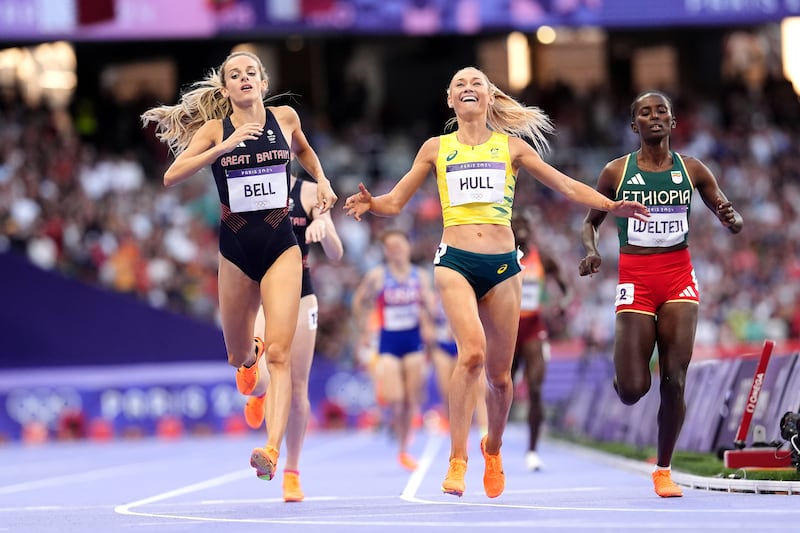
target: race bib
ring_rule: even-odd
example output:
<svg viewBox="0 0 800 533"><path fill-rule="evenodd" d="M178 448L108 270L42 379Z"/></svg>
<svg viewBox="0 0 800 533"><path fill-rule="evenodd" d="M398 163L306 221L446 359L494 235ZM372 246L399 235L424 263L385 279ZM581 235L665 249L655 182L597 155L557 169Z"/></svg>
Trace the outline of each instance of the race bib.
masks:
<svg viewBox="0 0 800 533"><path fill-rule="evenodd" d="M311 331L318 329L318 307L314 307L308 310L308 329Z"/></svg>
<svg viewBox="0 0 800 533"><path fill-rule="evenodd" d="M628 244L645 247L669 247L683 242L688 232L688 206L682 205L680 206L659 206L649 207L650 215L648 221L642 221L632 218L628 218Z"/></svg>
<svg viewBox="0 0 800 533"><path fill-rule="evenodd" d="M537 281L526 282L523 278L521 305L521 310L526 311L534 311L539 310L541 298L541 284Z"/></svg>
<svg viewBox="0 0 800 533"><path fill-rule="evenodd" d="M445 178L451 207L471 203L501 203L504 197L506 174L506 164L501 162L473 162L447 165Z"/></svg>
<svg viewBox="0 0 800 533"><path fill-rule="evenodd" d="M384 307L383 314L384 322L383 329L387 331L401 331L411 329L417 327L419 323L419 308L418 304L407 304L405 305L394 305Z"/></svg>
<svg viewBox="0 0 800 533"><path fill-rule="evenodd" d="M615 302L615 306L625 305L629 305L633 304L634 300L635 293L634 288L634 284L630 283L623 283L617 285L616 291Z"/></svg>
<svg viewBox="0 0 800 533"><path fill-rule="evenodd" d="M442 257L446 254L447 250L447 244L443 243L440 243L436 251L433 261L433 265L439 265Z"/></svg>
<svg viewBox="0 0 800 533"><path fill-rule="evenodd" d="M269 166L225 171L231 212L237 213L282 208L287 207L288 195L288 185L286 165L274 165Z"/></svg>

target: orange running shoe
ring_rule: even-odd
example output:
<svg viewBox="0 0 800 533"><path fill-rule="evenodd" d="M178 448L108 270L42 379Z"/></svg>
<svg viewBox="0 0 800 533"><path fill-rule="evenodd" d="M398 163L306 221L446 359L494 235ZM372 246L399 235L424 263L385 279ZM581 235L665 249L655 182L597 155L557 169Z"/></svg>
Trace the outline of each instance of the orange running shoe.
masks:
<svg viewBox="0 0 800 533"><path fill-rule="evenodd" d="M264 421L265 415L265 395L259 396L249 396L244 408L244 414L245 420L248 426L253 429L259 429Z"/></svg>
<svg viewBox="0 0 800 533"><path fill-rule="evenodd" d="M467 462L462 459L455 458L450 459L449 466L445 479L442 484L442 489L443 493L450 494L460 497L462 496L465 490L465 483L464 479L467 468Z"/></svg>
<svg viewBox="0 0 800 533"><path fill-rule="evenodd" d="M679 486L672 481L671 476L671 470L655 470L652 474L655 492L661 497L667 498L668 497L682 497L682 491Z"/></svg>
<svg viewBox="0 0 800 533"><path fill-rule="evenodd" d="M299 472L284 470L283 479L283 498L285 502L301 502L304 498L304 494L301 488L299 478Z"/></svg>
<svg viewBox="0 0 800 533"><path fill-rule="evenodd" d="M256 358L254 363L249 367L242 366L237 370L236 379L237 388L241 394L250 395L256 387L258 380L258 365L260 358L264 355L265 347L263 340L258 337L254 337L256 348Z"/></svg>
<svg viewBox="0 0 800 533"><path fill-rule="evenodd" d="M501 453L499 452L495 455L488 454L485 448L488 435L485 435L481 440L480 446L485 462L485 468L483 480L486 495L490 498L498 497L503 492L505 484L505 478L502 463Z"/></svg>
<svg viewBox="0 0 800 533"><path fill-rule="evenodd" d="M418 465L417 461L411 455L406 452L401 452L398 456L398 460L402 467L409 471L414 471L417 469Z"/></svg>
<svg viewBox="0 0 800 533"><path fill-rule="evenodd" d="M275 448L271 446L267 446L263 448L255 448L252 452L250 462L251 466L256 469L257 477L264 480L271 480L274 476L277 466L279 451Z"/></svg>

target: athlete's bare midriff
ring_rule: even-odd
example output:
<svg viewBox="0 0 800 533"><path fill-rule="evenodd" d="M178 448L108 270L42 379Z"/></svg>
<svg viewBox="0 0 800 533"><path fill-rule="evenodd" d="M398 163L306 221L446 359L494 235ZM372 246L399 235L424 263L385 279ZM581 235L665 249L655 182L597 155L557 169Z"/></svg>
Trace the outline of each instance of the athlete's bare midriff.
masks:
<svg viewBox="0 0 800 533"><path fill-rule="evenodd" d="M491 224L466 224L446 227L443 232L442 242L450 246L475 253L488 254L500 254L515 250L515 240L510 226Z"/></svg>
<svg viewBox="0 0 800 533"><path fill-rule="evenodd" d="M680 243L670 247L643 247L629 244L625 245L620 248L620 253L635 255L651 255L671 252L684 249L689 246L685 243Z"/></svg>

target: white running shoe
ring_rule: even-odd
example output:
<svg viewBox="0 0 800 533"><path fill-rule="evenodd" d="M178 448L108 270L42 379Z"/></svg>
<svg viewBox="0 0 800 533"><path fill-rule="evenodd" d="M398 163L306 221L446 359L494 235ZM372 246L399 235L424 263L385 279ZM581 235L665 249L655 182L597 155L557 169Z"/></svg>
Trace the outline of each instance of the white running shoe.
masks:
<svg viewBox="0 0 800 533"><path fill-rule="evenodd" d="M526 468L530 471L537 471L542 470L543 464L536 451L530 451L526 453L525 460Z"/></svg>

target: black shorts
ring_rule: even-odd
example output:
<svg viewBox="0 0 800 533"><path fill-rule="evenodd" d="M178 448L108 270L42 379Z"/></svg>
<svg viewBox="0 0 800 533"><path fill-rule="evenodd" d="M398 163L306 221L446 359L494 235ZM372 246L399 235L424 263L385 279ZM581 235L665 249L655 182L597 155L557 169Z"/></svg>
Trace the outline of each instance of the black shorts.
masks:
<svg viewBox="0 0 800 533"><path fill-rule="evenodd" d="M301 297L309 295L314 294L314 290L311 278L310 270L307 268L303 268L302 275L302 282Z"/></svg>
<svg viewBox="0 0 800 533"><path fill-rule="evenodd" d="M286 215L274 226L260 218L253 219L253 215L249 214L244 224L231 224L225 218L220 225L219 247L221 254L239 268L249 277L259 283L267 271L281 254L293 246L298 246L290 218Z"/></svg>

